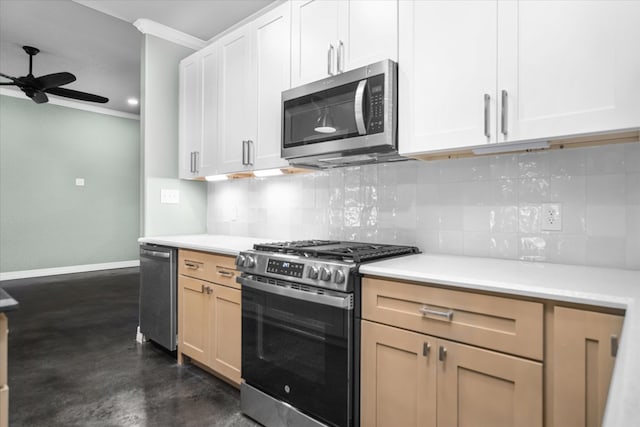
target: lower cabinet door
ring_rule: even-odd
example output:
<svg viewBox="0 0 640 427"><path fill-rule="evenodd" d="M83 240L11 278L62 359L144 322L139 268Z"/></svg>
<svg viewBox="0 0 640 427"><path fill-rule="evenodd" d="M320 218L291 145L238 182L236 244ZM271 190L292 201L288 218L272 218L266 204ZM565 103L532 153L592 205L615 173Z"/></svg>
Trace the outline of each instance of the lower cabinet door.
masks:
<svg viewBox="0 0 640 427"><path fill-rule="evenodd" d="M442 426L473 426L480 427L543 426L543 371L541 363L474 347L438 339L438 348L433 348L433 353L437 360L437 425Z"/></svg>
<svg viewBox="0 0 640 427"><path fill-rule="evenodd" d="M397 426L410 427L416 426L431 427L436 425L436 360L434 351L436 340L428 336L363 320L361 338L361 425L369 427Z"/></svg>
<svg viewBox="0 0 640 427"><path fill-rule="evenodd" d="M179 276L178 282L179 293L178 297L179 305L178 333L179 337L178 351L201 363L208 364L208 341L209 341L207 324L209 303L209 299L206 291L207 287L206 283L200 280L183 276Z"/></svg>
<svg viewBox="0 0 640 427"><path fill-rule="evenodd" d="M621 333L623 321L622 316L561 307L556 307L554 311L553 342L553 362L554 366L552 394L553 404L553 427L601 426L615 359L616 345Z"/></svg>
<svg viewBox="0 0 640 427"><path fill-rule="evenodd" d="M239 385L241 377L241 291L230 287L216 285L212 285L213 291L210 324L209 329L211 333L211 351L209 365L213 369Z"/></svg>

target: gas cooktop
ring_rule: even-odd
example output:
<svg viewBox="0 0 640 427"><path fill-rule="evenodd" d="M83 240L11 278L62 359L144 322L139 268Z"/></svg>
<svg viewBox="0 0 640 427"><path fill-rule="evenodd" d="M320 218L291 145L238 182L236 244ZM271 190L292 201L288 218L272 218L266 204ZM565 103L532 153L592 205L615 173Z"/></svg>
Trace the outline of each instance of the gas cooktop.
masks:
<svg viewBox="0 0 640 427"><path fill-rule="evenodd" d="M350 261L358 263L408 254L412 254L421 253L417 247L410 246L394 245L348 241L324 240L300 240L298 241L278 242L255 244L253 249L256 251L288 254L301 256L308 258Z"/></svg>

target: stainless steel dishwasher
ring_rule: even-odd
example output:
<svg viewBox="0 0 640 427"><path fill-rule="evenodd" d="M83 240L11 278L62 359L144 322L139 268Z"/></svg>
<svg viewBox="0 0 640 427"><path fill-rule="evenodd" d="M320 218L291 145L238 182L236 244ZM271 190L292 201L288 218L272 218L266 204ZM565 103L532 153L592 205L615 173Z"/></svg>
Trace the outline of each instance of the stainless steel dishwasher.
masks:
<svg viewBox="0 0 640 427"><path fill-rule="evenodd" d="M177 249L168 247L146 244L141 244L140 249L140 284L139 307L139 331L146 340L151 340L171 351L176 350L177 320L176 310L177 304Z"/></svg>

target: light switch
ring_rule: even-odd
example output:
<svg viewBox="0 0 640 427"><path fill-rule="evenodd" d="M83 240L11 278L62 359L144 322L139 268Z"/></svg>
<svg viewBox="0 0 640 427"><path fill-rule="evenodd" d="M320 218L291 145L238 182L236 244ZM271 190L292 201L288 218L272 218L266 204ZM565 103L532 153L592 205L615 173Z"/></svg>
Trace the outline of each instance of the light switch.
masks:
<svg viewBox="0 0 640 427"><path fill-rule="evenodd" d="M76 178L75 181L75 185L78 186L83 186L85 185L85 181L84 178Z"/></svg>
<svg viewBox="0 0 640 427"><path fill-rule="evenodd" d="M179 190L175 189L161 189L161 203L168 204L178 204L179 202Z"/></svg>

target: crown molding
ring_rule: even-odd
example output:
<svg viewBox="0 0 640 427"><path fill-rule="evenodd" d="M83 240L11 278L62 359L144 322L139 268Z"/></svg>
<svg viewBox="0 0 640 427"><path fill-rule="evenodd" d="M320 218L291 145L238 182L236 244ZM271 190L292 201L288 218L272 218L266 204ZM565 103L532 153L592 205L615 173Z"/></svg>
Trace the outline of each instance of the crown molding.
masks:
<svg viewBox="0 0 640 427"><path fill-rule="evenodd" d="M80 102L50 97L48 103L51 104L69 108L77 109L101 114L136 120L140 120L140 115L120 111L86 104ZM0 95L3 95L27 100L23 92L16 90L5 88L0 88Z"/></svg>
<svg viewBox="0 0 640 427"><path fill-rule="evenodd" d="M141 33L155 36L166 40L195 50L199 50L206 46L207 42L185 33L148 19L142 18L136 20L133 24Z"/></svg>

